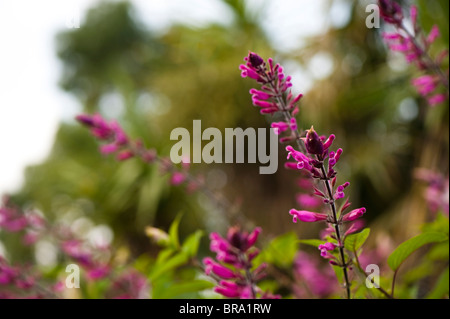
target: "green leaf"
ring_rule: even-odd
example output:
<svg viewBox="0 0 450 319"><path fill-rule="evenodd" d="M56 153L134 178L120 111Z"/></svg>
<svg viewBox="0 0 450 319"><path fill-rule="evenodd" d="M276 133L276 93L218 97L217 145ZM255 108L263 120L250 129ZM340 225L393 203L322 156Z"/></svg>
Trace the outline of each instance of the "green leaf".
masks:
<svg viewBox="0 0 450 319"><path fill-rule="evenodd" d="M203 237L204 233L202 230L197 230L196 232L188 236L184 242L182 247L182 251L188 255L186 256L193 257L197 255L197 254L201 238Z"/></svg>
<svg viewBox="0 0 450 319"><path fill-rule="evenodd" d="M344 279L344 273L342 267L338 266L332 265L333 270L335 271L336 277L339 283L342 283Z"/></svg>
<svg viewBox="0 0 450 319"><path fill-rule="evenodd" d="M445 216L441 213L440 213L436 216L435 220L429 223L424 224L422 228L422 232L439 232L444 233L448 235L449 231L449 220L447 216Z"/></svg>
<svg viewBox="0 0 450 319"><path fill-rule="evenodd" d="M449 241L447 241L435 245L431 248L428 254L428 258L435 261L440 260L444 261L449 259Z"/></svg>
<svg viewBox="0 0 450 319"><path fill-rule="evenodd" d="M207 289L214 288L215 284L209 281L203 280L188 280L190 281L172 284L172 285L161 292L160 296L153 296L154 298L163 299L172 299L184 294L198 292Z"/></svg>
<svg viewBox="0 0 450 319"><path fill-rule="evenodd" d="M351 251L356 252L360 249L367 239L370 233L370 228L367 228L362 231L358 233L347 236L344 243L345 248Z"/></svg>
<svg viewBox="0 0 450 319"><path fill-rule="evenodd" d="M435 299L442 298L448 296L449 292L449 268L447 267L446 269L441 275L432 291L428 294L426 298L429 299Z"/></svg>
<svg viewBox="0 0 450 319"><path fill-rule="evenodd" d="M188 256L184 253L180 253L175 255L162 264L155 265L149 277L150 280L153 280L159 277L160 275L184 264L188 261Z"/></svg>
<svg viewBox="0 0 450 319"><path fill-rule="evenodd" d="M169 229L169 237L171 245L176 249L179 249L180 247L178 231L180 222L182 217L182 214L178 214L174 221L172 223Z"/></svg>
<svg viewBox="0 0 450 319"><path fill-rule="evenodd" d="M168 258L172 256L174 252L174 250L170 248L168 248L159 252L157 258L155 262L155 265L159 265L165 263Z"/></svg>
<svg viewBox="0 0 450 319"><path fill-rule="evenodd" d="M257 260L255 260L255 264L258 264L260 262L267 262L282 267L289 267L293 263L298 247L298 241L297 236L294 232L290 232L277 237L271 241L267 247L261 253Z"/></svg>
<svg viewBox="0 0 450 319"><path fill-rule="evenodd" d="M432 232L423 233L408 240L399 245L388 258L388 264L391 269L395 271L399 268L404 261L415 251L425 245L430 243L441 242L448 239L446 235L442 233Z"/></svg>
<svg viewBox="0 0 450 319"><path fill-rule="evenodd" d="M324 244L324 241L317 239L303 239L298 241L299 243L308 245L313 246L317 248L319 245Z"/></svg>
<svg viewBox="0 0 450 319"><path fill-rule="evenodd" d="M434 269L433 268L433 264L431 260L427 259L423 260L423 261L413 268L404 273L402 281L406 284L413 284L426 277L432 275Z"/></svg>

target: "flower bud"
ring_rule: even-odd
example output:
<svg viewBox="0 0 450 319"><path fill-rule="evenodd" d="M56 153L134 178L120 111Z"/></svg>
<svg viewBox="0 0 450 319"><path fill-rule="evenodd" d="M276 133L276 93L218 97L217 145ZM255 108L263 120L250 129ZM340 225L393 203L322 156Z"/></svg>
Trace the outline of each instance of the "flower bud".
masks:
<svg viewBox="0 0 450 319"><path fill-rule="evenodd" d="M253 52L250 52L248 58L248 62L255 68L256 68L265 62L264 61L258 54L257 54Z"/></svg>
<svg viewBox="0 0 450 319"><path fill-rule="evenodd" d="M319 155L323 154L324 149L323 144L323 143L318 135L312 126L310 130L307 131L307 133L305 141L305 145L308 152L308 153L313 154Z"/></svg>

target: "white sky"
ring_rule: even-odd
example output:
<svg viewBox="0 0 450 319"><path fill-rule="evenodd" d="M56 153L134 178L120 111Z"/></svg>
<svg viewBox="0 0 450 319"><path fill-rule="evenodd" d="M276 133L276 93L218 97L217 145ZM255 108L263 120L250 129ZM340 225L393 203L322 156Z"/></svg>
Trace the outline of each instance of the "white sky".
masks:
<svg viewBox="0 0 450 319"><path fill-rule="evenodd" d="M60 90L57 84L61 70L61 66L55 54L54 36L59 31L67 27L67 21L79 13L82 17L85 10L99 1L92 0L0 0L0 37L1 41L0 54L0 194L17 191L23 181L23 170L25 166L42 162L49 153L60 120L74 116L78 109L78 102L70 95ZM302 36L309 36L322 31L329 21L323 15L324 0L269 0L267 13L264 25L278 47L287 50L297 46ZM152 27L165 30L173 20L199 25L212 21L228 22L231 16L226 7L217 0L134 0L141 18ZM264 0L250 0L251 5L260 5Z"/></svg>

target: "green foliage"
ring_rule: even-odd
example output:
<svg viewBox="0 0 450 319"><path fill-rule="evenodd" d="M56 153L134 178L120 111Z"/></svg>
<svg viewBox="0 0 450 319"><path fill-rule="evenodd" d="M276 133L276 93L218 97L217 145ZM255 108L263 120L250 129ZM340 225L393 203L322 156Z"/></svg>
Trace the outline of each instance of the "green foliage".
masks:
<svg viewBox="0 0 450 319"><path fill-rule="evenodd" d="M178 250L180 247L179 239L178 234L179 230L179 226L182 216L180 213L174 220L171 225L169 229L169 242L173 250Z"/></svg>
<svg viewBox="0 0 450 319"><path fill-rule="evenodd" d="M153 295L153 298L164 299L179 298L182 296L184 296L204 290L213 288L215 285L214 283L204 280L193 279L191 280L187 280L183 282L177 283L172 284L162 291L161 291L159 295Z"/></svg>
<svg viewBox="0 0 450 319"><path fill-rule="evenodd" d="M297 236L294 232L290 232L279 236L271 240L267 246L262 250L259 256L255 259L255 264L259 264L262 262L266 262L272 264L281 268L289 268L293 264L295 256L298 250L298 241Z"/></svg>
<svg viewBox="0 0 450 319"><path fill-rule="evenodd" d="M135 267L147 274L152 286L152 298L160 299L169 298L178 298L196 295L200 291L211 288L215 285L209 281L198 279L198 271L192 262L197 255L201 239L204 235L203 231L199 230L191 234L180 244L179 233L179 225L183 214L179 214L172 223L168 231L169 237L168 243L164 243L164 247L158 254L154 261L144 257L140 259Z"/></svg>
<svg viewBox="0 0 450 319"><path fill-rule="evenodd" d="M449 268L447 267L446 269L441 275L438 280L433 289L427 296L428 299L438 299L447 297L448 299L449 291Z"/></svg>
<svg viewBox="0 0 450 319"><path fill-rule="evenodd" d="M197 255L200 243L201 238L204 236L204 231L200 230L197 230L197 231L190 235L186 238L181 249L186 255L190 257L194 257Z"/></svg>
<svg viewBox="0 0 450 319"><path fill-rule="evenodd" d="M350 250L349 251L357 253L358 251L362 246L365 242L369 236L370 232L370 228L365 228L364 230L358 233L349 235L345 238L345 242L344 244L346 249Z"/></svg>
<svg viewBox="0 0 450 319"><path fill-rule="evenodd" d="M443 241L448 240L448 236L442 233L434 232L427 232L416 236L404 242L397 247L388 258L388 264L391 269L395 271L399 268L404 261L414 252L423 246L427 244L434 243L438 243Z"/></svg>

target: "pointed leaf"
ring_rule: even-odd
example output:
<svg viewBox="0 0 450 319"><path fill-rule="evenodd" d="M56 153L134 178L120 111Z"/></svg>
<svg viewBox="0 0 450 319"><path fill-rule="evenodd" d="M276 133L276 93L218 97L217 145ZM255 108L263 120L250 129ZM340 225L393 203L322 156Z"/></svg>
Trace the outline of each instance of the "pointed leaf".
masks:
<svg viewBox="0 0 450 319"><path fill-rule="evenodd" d="M204 233L202 230L197 230L196 232L187 237L182 246L182 251L186 253L189 257L193 257L197 255L198 250L201 238L203 237Z"/></svg>
<svg viewBox="0 0 450 319"><path fill-rule="evenodd" d="M432 291L428 294L426 298L429 299L435 299L442 298L446 296L447 296L448 299L449 289L449 268L447 267L446 269L441 275Z"/></svg>
<svg viewBox="0 0 450 319"><path fill-rule="evenodd" d="M213 288L215 284L209 281L204 280L200 280L190 280L186 282L182 282L173 284L167 288L163 290L161 294L157 297L153 296L154 298L163 299L172 299L184 294L199 292L200 291Z"/></svg>
<svg viewBox="0 0 450 319"><path fill-rule="evenodd" d="M366 228L360 232L355 234L348 235L345 239L344 245L346 249L347 249L353 252L357 252L360 249L367 239L370 233L370 228Z"/></svg>
<svg viewBox="0 0 450 319"><path fill-rule="evenodd" d="M172 223L169 229L169 237L171 245L176 249L177 249L180 247L178 231L180 222L181 220L182 214L178 214L174 221Z"/></svg>
<svg viewBox="0 0 450 319"><path fill-rule="evenodd" d="M448 238L445 234L436 232L430 232L426 233L423 233L408 240L399 245L388 258L388 264L391 269L395 271L399 268L404 261L415 251L425 245L430 243L441 242L447 240Z"/></svg>
<svg viewBox="0 0 450 319"><path fill-rule="evenodd" d="M299 243L308 245L313 246L317 248L319 245L324 244L324 241L317 239L303 239L298 241Z"/></svg>

